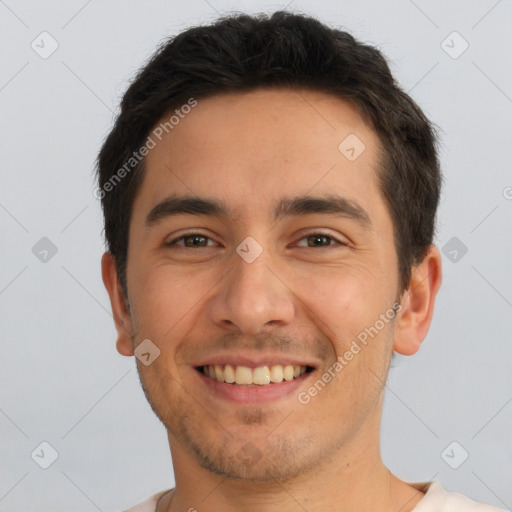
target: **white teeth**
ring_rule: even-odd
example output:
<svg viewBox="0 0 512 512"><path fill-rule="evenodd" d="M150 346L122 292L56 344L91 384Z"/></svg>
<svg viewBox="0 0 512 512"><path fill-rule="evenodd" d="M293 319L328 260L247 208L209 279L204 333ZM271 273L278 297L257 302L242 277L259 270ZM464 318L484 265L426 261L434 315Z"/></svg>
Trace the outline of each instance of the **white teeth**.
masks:
<svg viewBox="0 0 512 512"><path fill-rule="evenodd" d="M252 384L265 385L270 383L270 372L268 366L259 367L255 368L252 372Z"/></svg>
<svg viewBox="0 0 512 512"><path fill-rule="evenodd" d="M250 368L243 366L237 366L235 373L235 380L236 384L252 384L252 372Z"/></svg>
<svg viewBox="0 0 512 512"><path fill-rule="evenodd" d="M234 383L235 381L235 373L231 365L225 365L224 372L224 381L227 383Z"/></svg>
<svg viewBox="0 0 512 512"><path fill-rule="evenodd" d="M217 365L215 365L215 379L222 382L224 381L224 373L221 366Z"/></svg>
<svg viewBox="0 0 512 512"><path fill-rule="evenodd" d="M289 365L288 365L284 367L284 378L286 381L290 381L293 380L294 374L294 370L293 366Z"/></svg>
<svg viewBox="0 0 512 512"><path fill-rule="evenodd" d="M271 382L278 383L278 382L282 382L283 378L283 367L280 365L275 365L271 367L270 378Z"/></svg>
<svg viewBox="0 0 512 512"><path fill-rule="evenodd" d="M305 374L307 369L306 366L280 365L262 366L252 369L245 366L234 366L226 364L227 365L207 365L202 367L202 372L211 379L232 384L243 385L267 385L271 383L279 383L285 381L290 381Z"/></svg>

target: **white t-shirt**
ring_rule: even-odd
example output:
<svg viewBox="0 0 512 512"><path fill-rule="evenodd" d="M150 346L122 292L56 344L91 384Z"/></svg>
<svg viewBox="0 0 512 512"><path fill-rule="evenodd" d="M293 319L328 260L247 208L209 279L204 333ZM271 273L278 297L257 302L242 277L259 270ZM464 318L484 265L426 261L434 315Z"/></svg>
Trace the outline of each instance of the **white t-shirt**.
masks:
<svg viewBox="0 0 512 512"><path fill-rule="evenodd" d="M501 509L475 501L459 493L446 491L438 481L428 483L426 482L415 483L411 482L405 482L426 493L425 495L411 512L508 512L504 509ZM159 499L171 489L156 494L138 505L123 512L155 512L156 506Z"/></svg>

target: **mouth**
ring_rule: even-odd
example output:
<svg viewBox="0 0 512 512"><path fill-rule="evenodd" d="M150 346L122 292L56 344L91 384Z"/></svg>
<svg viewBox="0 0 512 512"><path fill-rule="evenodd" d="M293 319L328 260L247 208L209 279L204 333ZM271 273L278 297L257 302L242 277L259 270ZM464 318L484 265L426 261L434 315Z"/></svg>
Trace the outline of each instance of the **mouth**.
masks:
<svg viewBox="0 0 512 512"><path fill-rule="evenodd" d="M314 370L313 366L271 364L259 366L253 368L241 365L221 364L196 366L195 369L207 378L215 381L236 386L254 387L267 386L271 386L285 382L290 382L298 379Z"/></svg>

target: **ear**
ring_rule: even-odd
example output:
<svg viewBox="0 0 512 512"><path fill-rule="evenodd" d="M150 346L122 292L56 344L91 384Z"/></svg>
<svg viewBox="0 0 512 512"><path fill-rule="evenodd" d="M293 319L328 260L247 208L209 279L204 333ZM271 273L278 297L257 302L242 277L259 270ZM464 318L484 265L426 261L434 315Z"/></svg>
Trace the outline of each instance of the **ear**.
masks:
<svg viewBox="0 0 512 512"><path fill-rule="evenodd" d="M101 262L103 281L109 295L114 319L117 332L117 339L116 346L118 351L121 355L130 356L134 355L134 348L132 338L132 324L130 316L118 277L117 268L113 255L109 252L105 252L103 256Z"/></svg>
<svg viewBox="0 0 512 512"><path fill-rule="evenodd" d="M439 250L431 244L423 261L412 269L411 281L408 288L403 294L400 302L402 307L397 316L397 320L395 324L395 334L393 346L394 351L403 355L412 355L418 351L429 329L433 315L435 299L442 280L442 260Z"/></svg>

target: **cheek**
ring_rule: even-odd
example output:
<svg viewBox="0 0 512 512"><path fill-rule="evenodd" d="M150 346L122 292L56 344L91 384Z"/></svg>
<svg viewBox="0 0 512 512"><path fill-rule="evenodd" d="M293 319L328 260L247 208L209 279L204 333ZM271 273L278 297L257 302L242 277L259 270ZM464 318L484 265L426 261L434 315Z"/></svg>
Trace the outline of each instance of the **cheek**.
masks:
<svg viewBox="0 0 512 512"><path fill-rule="evenodd" d="M380 319L382 315L389 311L393 304L392 290L382 286L375 275L368 273L362 273L360 268L340 268L316 274L314 278L306 279L297 279L294 285L298 296L303 304L303 311L311 320L315 326L331 343L335 353L334 357L343 357L348 367L343 370L344 378L337 380L357 382L363 390L369 378L373 380L375 376L367 375L368 368L372 368L375 373L380 375L387 359L393 334L393 324L387 317L385 323Z"/></svg>
<svg viewBox="0 0 512 512"><path fill-rule="evenodd" d="M137 321L138 331L138 337L144 336L148 337L152 336L164 340L171 336L176 337L177 333L182 332L188 329L196 316L196 312L201 310L216 284L222 279L222 272L214 271L198 272L197 270L189 271L167 264L151 266L150 262L146 266L146 272L141 265L129 288L130 294L133 298L132 306L132 314Z"/></svg>
<svg viewBox="0 0 512 512"><path fill-rule="evenodd" d="M329 337L336 336L341 342L357 334L361 327L365 325L372 315L372 311L378 309L378 298L374 279L359 269L340 267L321 272L316 272L308 278L304 276L297 280L293 288L306 307L305 312L311 311L314 315L313 322L324 328L324 333Z"/></svg>

